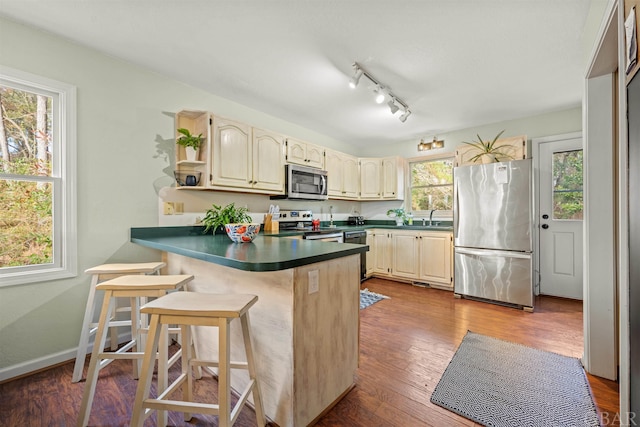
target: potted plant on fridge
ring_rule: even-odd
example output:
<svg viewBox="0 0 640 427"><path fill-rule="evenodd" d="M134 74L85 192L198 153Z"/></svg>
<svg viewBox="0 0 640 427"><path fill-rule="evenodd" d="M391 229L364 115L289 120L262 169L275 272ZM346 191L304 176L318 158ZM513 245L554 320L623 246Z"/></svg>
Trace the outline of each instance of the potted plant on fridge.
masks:
<svg viewBox="0 0 640 427"><path fill-rule="evenodd" d="M213 229L213 234L215 234L218 228L224 228L230 239L237 243L250 242L256 237L260 229L260 224L253 223L246 207L235 207L234 202L223 207L213 204L211 209L207 210L202 222L205 227L204 234Z"/></svg>
<svg viewBox="0 0 640 427"><path fill-rule="evenodd" d="M177 132L183 135L176 139L176 143L184 147L185 149L185 156L188 161L196 161L198 157L198 151L203 141L202 134L197 135L199 136L192 135L188 129L184 128L178 128Z"/></svg>
<svg viewBox="0 0 640 427"><path fill-rule="evenodd" d="M472 162L477 163L492 163L507 159L512 161L512 157L505 151L505 147L501 146L496 146L496 143L499 137L503 134L505 130L503 130L494 137L492 141L483 141L481 137L477 134L478 141L469 142L461 141L465 144L477 150L478 154L468 159Z"/></svg>

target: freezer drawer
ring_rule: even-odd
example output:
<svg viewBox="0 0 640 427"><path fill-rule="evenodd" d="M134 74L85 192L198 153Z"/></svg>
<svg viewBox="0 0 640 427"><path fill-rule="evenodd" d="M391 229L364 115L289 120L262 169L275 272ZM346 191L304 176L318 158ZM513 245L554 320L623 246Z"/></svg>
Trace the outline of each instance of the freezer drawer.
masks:
<svg viewBox="0 0 640 427"><path fill-rule="evenodd" d="M454 251L455 255L455 293L463 295L473 296L496 301L510 303L533 308L532 263L531 253L519 253L515 252L462 248L455 247Z"/></svg>

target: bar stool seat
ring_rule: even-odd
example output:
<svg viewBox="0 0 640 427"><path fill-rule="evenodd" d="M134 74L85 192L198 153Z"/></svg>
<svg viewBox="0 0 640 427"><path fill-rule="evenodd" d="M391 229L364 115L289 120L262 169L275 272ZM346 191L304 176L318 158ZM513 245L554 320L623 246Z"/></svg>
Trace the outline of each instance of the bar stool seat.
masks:
<svg viewBox="0 0 640 427"><path fill-rule="evenodd" d="M87 269L85 273L92 275L89 293L87 300L82 328L75 361L74 370L72 376L72 382L76 382L81 381L90 337L96 333L98 324L93 322L95 307L96 285L100 282L120 276L137 274L141 275L154 274L158 274L161 269L167 265L163 262L147 262L145 263L118 263L104 264ZM130 326L130 321L120 321L110 320L109 325L111 329L111 349L116 350L118 345L117 334L117 326ZM115 317L115 311L114 311L110 317Z"/></svg>
<svg viewBox="0 0 640 427"><path fill-rule="evenodd" d="M170 294L150 302L142 308L140 312L150 314L150 329L141 373L135 397L131 426L142 426L145 420L154 410L158 410L158 419L165 410L183 412L185 421L191 420L191 412L218 415L218 426L229 427L235 422L250 393L252 394L258 426L263 427L266 421L258 384L250 332L249 309L257 302L258 297L254 295L238 294L229 295L189 292L179 292ZM219 361L202 360L193 355L190 345L183 348L181 365L182 374L155 398L150 398L150 387L153 373L152 362L157 350L161 329L168 324L180 325L185 342L189 342L190 326L211 326L218 327ZM210 366L218 368L218 404L193 402L193 367ZM240 319L247 362L230 361L230 324L233 319ZM249 381L239 398L235 406L231 409L230 378L231 369L246 369L249 373ZM168 396L182 386L182 400L168 400Z"/></svg>
<svg viewBox="0 0 640 427"><path fill-rule="evenodd" d="M86 426L89 419L92 403L100 370L117 359L131 359L134 363L134 378L141 368L141 362L144 355L140 343L142 334L149 332L143 325L139 304L139 298L158 298L164 296L170 291L178 291L193 279L193 275L153 275L149 276L133 275L127 275L96 284L96 290L103 290L105 293L97 329L95 341L91 357L78 420L78 426ZM109 321L116 298L127 297L131 299L131 340L116 351L104 352ZM163 325L162 331L158 331L160 345L155 347L159 353L150 355L148 362L151 366L144 368L153 372L153 367L156 356L158 360L158 390L165 390L168 380L168 369L179 359L183 349L181 349L169 359L168 354L168 325ZM184 347L191 348L192 344L190 336L186 342L183 338Z"/></svg>

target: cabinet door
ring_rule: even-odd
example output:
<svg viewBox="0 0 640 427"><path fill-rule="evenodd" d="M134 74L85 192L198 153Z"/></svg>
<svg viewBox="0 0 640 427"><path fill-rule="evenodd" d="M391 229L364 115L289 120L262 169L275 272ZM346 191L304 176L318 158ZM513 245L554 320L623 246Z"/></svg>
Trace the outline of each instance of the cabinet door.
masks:
<svg viewBox="0 0 640 427"><path fill-rule="evenodd" d="M343 172L343 158L341 153L331 150L326 150L326 164L328 188L328 196L335 196L339 197L343 195L342 190L343 192L342 186L344 177Z"/></svg>
<svg viewBox="0 0 640 427"><path fill-rule="evenodd" d="M409 231L393 231L393 259L392 276L410 279L417 279L419 274L419 253L420 249L419 240L419 236L417 232Z"/></svg>
<svg viewBox="0 0 640 427"><path fill-rule="evenodd" d="M452 265L451 261L452 247L452 234L444 232L432 232L430 233L420 233L420 280L430 283L432 282L452 287Z"/></svg>
<svg viewBox="0 0 640 427"><path fill-rule="evenodd" d="M359 191L360 177L358 163L358 158L350 156L346 156L343 161L343 187L342 191L344 196L349 198L356 199L358 196Z"/></svg>
<svg viewBox="0 0 640 427"><path fill-rule="evenodd" d="M382 197L386 199L404 199L404 170L403 166L404 164L401 159L393 157L395 158L386 158L382 159Z"/></svg>
<svg viewBox="0 0 640 427"><path fill-rule="evenodd" d="M360 198L365 199L381 199L381 163L380 159L370 158L360 158Z"/></svg>
<svg viewBox="0 0 640 427"><path fill-rule="evenodd" d="M373 272L380 275L389 275L391 268L390 264L391 260L390 252L391 246L391 242L390 233L378 230L373 232L372 237L374 242L375 250L373 262Z"/></svg>
<svg viewBox="0 0 640 427"><path fill-rule="evenodd" d="M287 162L302 165L307 166L308 164L306 160L306 143L291 138L287 138Z"/></svg>
<svg viewBox="0 0 640 427"><path fill-rule="evenodd" d="M213 131L214 139L213 143L212 176L212 184L215 185L250 188L252 179L251 165L252 163L252 155L250 133L250 127L245 124L221 118L214 117L213 124Z"/></svg>
<svg viewBox="0 0 640 427"><path fill-rule="evenodd" d="M372 275L374 271L374 263L376 250L375 241L373 237L373 230L366 230L366 243L369 247L369 251L366 252L366 276L368 277Z"/></svg>
<svg viewBox="0 0 640 427"><path fill-rule="evenodd" d="M323 147L310 144L306 144L306 158L307 162L306 165L312 167L323 169L325 165L325 151Z"/></svg>
<svg viewBox="0 0 640 427"><path fill-rule="evenodd" d="M256 189L271 190L280 193L284 193L284 166L285 162L284 143L285 139L282 135L254 128L252 140L252 187Z"/></svg>

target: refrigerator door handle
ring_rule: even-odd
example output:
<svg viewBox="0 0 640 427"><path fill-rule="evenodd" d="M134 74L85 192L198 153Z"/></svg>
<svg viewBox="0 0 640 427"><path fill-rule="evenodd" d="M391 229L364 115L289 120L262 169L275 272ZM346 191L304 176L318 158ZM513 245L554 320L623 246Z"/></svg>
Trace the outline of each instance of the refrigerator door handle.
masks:
<svg viewBox="0 0 640 427"><path fill-rule="evenodd" d="M456 253L471 255L484 256L496 256L509 258L513 258L530 259L532 254L526 253L506 251L492 250L477 250L465 248L457 247L455 249Z"/></svg>
<svg viewBox="0 0 640 427"><path fill-rule="evenodd" d="M453 199L453 233L455 239L458 235L459 214L458 187L458 180L454 178L454 185L453 192L454 190Z"/></svg>

